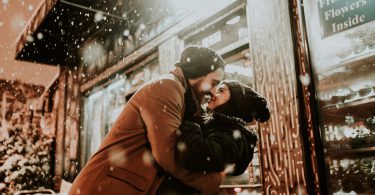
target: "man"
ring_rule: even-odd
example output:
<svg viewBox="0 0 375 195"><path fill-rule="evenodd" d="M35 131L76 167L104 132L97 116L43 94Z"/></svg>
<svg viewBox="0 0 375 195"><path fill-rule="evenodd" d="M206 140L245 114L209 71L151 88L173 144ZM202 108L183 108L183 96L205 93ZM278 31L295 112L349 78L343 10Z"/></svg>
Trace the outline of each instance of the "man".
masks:
<svg viewBox="0 0 375 195"><path fill-rule="evenodd" d="M224 73L223 68L225 64L222 58L209 48L197 46L189 46L182 51L180 62L176 64L176 69L167 74L147 83L140 88L128 102L97 152L91 158L75 180L69 193L70 195L77 194L91 195L96 194L105 194L109 195L120 194L155 194L168 173L184 184L197 190L203 194L212 194L217 191L222 179L220 173L207 174L189 171L183 168L175 159L176 133L183 118L189 118L199 115L199 105L207 91L213 91L222 78Z"/></svg>

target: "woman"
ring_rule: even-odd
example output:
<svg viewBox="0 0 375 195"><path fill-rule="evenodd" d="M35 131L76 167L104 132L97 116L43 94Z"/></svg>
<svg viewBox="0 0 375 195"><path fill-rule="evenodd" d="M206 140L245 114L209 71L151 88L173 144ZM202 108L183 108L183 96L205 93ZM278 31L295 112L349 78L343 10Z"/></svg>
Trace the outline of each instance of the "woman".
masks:
<svg viewBox="0 0 375 195"><path fill-rule="evenodd" d="M270 112L265 98L261 96L249 87L237 81L226 80L219 85L215 94L208 103L207 109L210 111L201 127L197 124L191 122L185 121L181 127L181 134L177 146L177 159L187 168L195 171L212 172L221 172L225 170L228 174L234 176L242 174L246 169L253 157L254 148L256 145L257 138L256 133L246 128L246 123L252 122L254 119L259 122L266 122L270 117Z"/></svg>

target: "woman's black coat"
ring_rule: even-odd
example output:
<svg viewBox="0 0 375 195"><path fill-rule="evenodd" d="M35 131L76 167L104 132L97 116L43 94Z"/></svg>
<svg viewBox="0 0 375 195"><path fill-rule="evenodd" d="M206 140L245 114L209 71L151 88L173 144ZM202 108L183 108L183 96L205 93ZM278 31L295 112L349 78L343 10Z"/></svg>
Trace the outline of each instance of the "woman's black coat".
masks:
<svg viewBox="0 0 375 195"><path fill-rule="evenodd" d="M234 169L229 174L234 176L242 174L246 169L253 157L254 147L256 146L257 138L256 134L252 131L247 129L244 122L241 120L233 117L229 117L218 113L213 113L201 128L199 125L191 122L184 122L180 129L181 133L177 145L177 152L176 156L179 162L185 167L194 171L215 172L221 172L229 166L234 165Z"/></svg>

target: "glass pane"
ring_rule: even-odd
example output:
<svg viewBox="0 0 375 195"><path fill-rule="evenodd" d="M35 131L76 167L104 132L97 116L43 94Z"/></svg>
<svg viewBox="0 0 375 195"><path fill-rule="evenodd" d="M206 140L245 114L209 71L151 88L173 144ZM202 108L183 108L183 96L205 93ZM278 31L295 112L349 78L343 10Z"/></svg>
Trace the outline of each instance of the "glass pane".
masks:
<svg viewBox="0 0 375 195"><path fill-rule="evenodd" d="M336 192L336 194L342 194L346 193L355 192L359 194L374 194L375 178L375 157L354 158L330 159L328 162L330 177L330 183L329 183L332 192Z"/></svg>
<svg viewBox="0 0 375 195"><path fill-rule="evenodd" d="M107 116L105 134L107 134L110 129L117 118L121 112L125 103L125 79L121 79L119 80L114 82L107 87L106 98L108 100L108 104L106 112L106 118Z"/></svg>
<svg viewBox="0 0 375 195"><path fill-rule="evenodd" d="M84 136L86 139L85 144L82 145L84 151L85 149L85 163L89 158L99 147L101 142L102 136L101 130L104 126L103 121L103 107L102 102L103 91L99 91L91 95L84 100L85 109L83 125L83 130ZM95 104L95 109L94 107Z"/></svg>
<svg viewBox="0 0 375 195"><path fill-rule="evenodd" d="M242 40L248 36L247 22L246 15L246 7L243 7L231 14L225 17L221 20L203 29L199 29L199 33L187 39L186 42L187 45L200 45L212 48L216 51L224 47Z"/></svg>
<svg viewBox="0 0 375 195"><path fill-rule="evenodd" d="M317 92L318 107L320 116L320 129L324 147L330 194L353 191L355 193L373 194L375 190L373 174L371 167L374 162L375 144L375 69L375 21L374 12L368 10L375 10L375 1L357 1L353 0L341 1L319 0L306 0L304 5L309 44L314 75L314 80Z"/></svg>
<svg viewBox="0 0 375 195"><path fill-rule="evenodd" d="M238 80L243 83L252 87L253 87L254 82L253 67L249 58L249 51L247 48L246 50L239 52L239 53L229 57L225 59L225 60L227 64L224 69L225 73L225 79L231 79Z"/></svg>

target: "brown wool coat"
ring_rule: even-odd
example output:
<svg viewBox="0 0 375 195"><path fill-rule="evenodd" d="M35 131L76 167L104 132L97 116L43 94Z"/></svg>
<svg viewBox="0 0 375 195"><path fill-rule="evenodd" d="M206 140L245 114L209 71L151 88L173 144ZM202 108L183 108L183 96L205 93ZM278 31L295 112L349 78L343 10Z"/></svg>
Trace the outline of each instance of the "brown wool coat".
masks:
<svg viewBox="0 0 375 195"><path fill-rule="evenodd" d="M186 86L181 69L176 69L169 74L164 75L154 80L147 83L138 90L125 106L125 107L110 131L103 141L98 151L93 155L74 181L71 189L68 195L93 195L98 194L113 195L120 194L124 195L143 194L154 194L160 184L165 176L157 176L157 169L155 165L152 161L151 153L158 164L166 171L184 183L200 191L204 194L214 194L218 190L222 179L220 173L205 174L189 171L181 167L175 159L176 131L180 126L184 111L184 95ZM147 129L147 136L151 145L152 153L148 151L146 146L145 129Z"/></svg>

